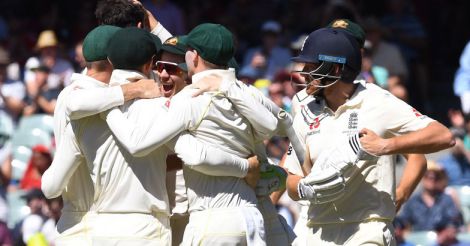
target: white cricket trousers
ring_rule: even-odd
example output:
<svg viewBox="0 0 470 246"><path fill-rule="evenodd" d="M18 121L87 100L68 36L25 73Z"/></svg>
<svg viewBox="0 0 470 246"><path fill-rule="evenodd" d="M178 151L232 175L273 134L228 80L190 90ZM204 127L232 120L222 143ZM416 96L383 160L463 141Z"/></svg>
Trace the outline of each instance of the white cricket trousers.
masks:
<svg viewBox="0 0 470 246"><path fill-rule="evenodd" d="M171 245L171 230L168 215L161 213L156 214L132 213L104 213L88 212L83 217L79 223L65 231L64 230L56 240L56 246L99 246L103 245L130 246ZM68 218L64 218L64 224L66 224ZM69 214L67 217L74 216Z"/></svg>
<svg viewBox="0 0 470 246"><path fill-rule="evenodd" d="M340 246L338 245L351 246L369 245L380 246L395 246L396 242L394 236L394 230L391 222L379 221L367 221L369 222L355 223L343 223L323 225L314 225L310 230L306 237L305 245Z"/></svg>
<svg viewBox="0 0 470 246"><path fill-rule="evenodd" d="M294 246L304 246L306 245L306 241L305 239L310 229L307 225L308 221L308 215L309 205L305 205L301 204L298 219L295 225L293 230L296 235L296 237L292 244Z"/></svg>
<svg viewBox="0 0 470 246"><path fill-rule="evenodd" d="M234 207L232 208L217 208L194 212L190 213L189 222L184 233L182 246L199 245L203 246L224 245L245 245L262 246L266 245L263 217L256 207Z"/></svg>

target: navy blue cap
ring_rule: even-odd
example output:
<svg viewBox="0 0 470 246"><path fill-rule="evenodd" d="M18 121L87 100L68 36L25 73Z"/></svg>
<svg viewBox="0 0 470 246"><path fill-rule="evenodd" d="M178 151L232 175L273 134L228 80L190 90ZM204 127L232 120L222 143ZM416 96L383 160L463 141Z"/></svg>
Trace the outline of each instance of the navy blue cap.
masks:
<svg viewBox="0 0 470 246"><path fill-rule="evenodd" d="M307 63L319 63L323 61L344 64L355 71L360 71L361 67L361 53L357 42L352 35L348 35L347 33L330 28L322 28L311 33L305 40L301 50L299 56L291 58L293 61Z"/></svg>

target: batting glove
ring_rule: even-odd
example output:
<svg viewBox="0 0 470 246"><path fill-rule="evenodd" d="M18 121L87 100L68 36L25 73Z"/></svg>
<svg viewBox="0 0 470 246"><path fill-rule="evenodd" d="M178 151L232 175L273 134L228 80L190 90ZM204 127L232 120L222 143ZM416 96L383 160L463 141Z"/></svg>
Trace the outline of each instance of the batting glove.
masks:
<svg viewBox="0 0 470 246"><path fill-rule="evenodd" d="M285 189L285 186L288 174L283 168L276 165L266 165L266 169L260 172L260 179L257 184L255 192L257 196L265 196L270 194L275 191L282 190L280 189Z"/></svg>

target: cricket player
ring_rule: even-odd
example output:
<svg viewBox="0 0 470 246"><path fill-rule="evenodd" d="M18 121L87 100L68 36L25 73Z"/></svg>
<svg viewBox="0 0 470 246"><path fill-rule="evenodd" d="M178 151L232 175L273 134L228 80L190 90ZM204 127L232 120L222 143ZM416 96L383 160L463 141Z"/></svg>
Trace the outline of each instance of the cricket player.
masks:
<svg viewBox="0 0 470 246"><path fill-rule="evenodd" d="M86 244L105 245L121 243L128 245L170 245L171 241L168 219L168 203L165 185L166 160L167 148L161 148L154 151L145 158L134 158L126 152L121 150L114 140L105 122L97 115L74 121L67 125L53 163L43 176L43 189L48 197L57 197L63 190L76 170L79 163L87 162L94 190L92 206L83 217L82 222L85 232ZM160 44L158 39L145 31L135 28L117 31L113 36L114 44L114 53L124 53L120 48L130 37L134 38L134 50L130 50L127 54L137 56L137 61L146 61L147 73L151 72L152 56L156 52ZM238 166L245 166L245 176L249 165L244 159L230 156L214 163L210 160L224 157L223 153L215 148L204 150L197 141L188 141L183 148L193 147L187 152L189 157L183 159L189 163L201 158L204 163L214 165L218 167L225 163L235 162ZM62 237L61 242L65 245L77 245L84 242L72 237ZM156 106L153 110L160 111L165 108L164 102L157 104L154 99L148 106ZM114 67L120 67L125 60L117 58ZM209 158L208 152L214 155ZM208 169L216 169L210 165Z"/></svg>
<svg viewBox="0 0 470 246"><path fill-rule="evenodd" d="M395 193L395 203L397 213L401 206L411 195L419 183L426 169L426 159L423 154L406 154L404 156L407 160L403 174ZM362 50L365 39L365 33L361 27L356 23L347 19L338 19L331 22L327 27L337 30L344 31L353 36ZM308 231L307 223L308 217L308 210L309 204L308 200L300 200L301 207L298 219L294 228L297 237L292 245L305 245L305 236ZM307 94L305 87L306 84L292 84L298 88L304 88L296 94L292 100L293 107L292 112L294 117L297 112L301 113L304 117L308 117L309 112L305 106L310 102L314 100L315 96ZM293 173L302 173L301 165L296 157L294 149L291 146L285 158L283 159L285 167ZM308 132L310 126L298 120L294 126L297 132ZM301 138L301 143L305 146L305 138ZM355 79L354 83L363 83ZM298 65L303 64L298 62ZM294 73L293 75L299 75Z"/></svg>
<svg viewBox="0 0 470 246"><path fill-rule="evenodd" d="M370 243L377 245L394 245L392 221L395 214L394 193L394 164L390 154L409 153L428 153L453 146L452 134L443 125L421 114L408 105L373 84L353 83L361 67L360 49L353 37L346 33L329 28L324 28L311 33L305 42L300 54L294 61L306 63L301 74L308 82L306 92L316 98L305 106L306 114L297 114L293 124L304 124L303 131L299 133L307 144L307 157L304 166L312 170L304 175L305 169L295 175L290 175L287 182L289 195L295 200L301 199L310 200L309 217L309 232L302 245L359 245Z"/></svg>
<svg viewBox="0 0 470 246"><path fill-rule="evenodd" d="M132 153L139 156L145 155L162 144L170 138L184 131L188 131L203 142L216 145L220 148L245 158L254 152L255 140L266 138L276 127L277 121L271 113L253 99L252 95L246 95L244 99L230 97L230 90L239 90L233 70L227 70L227 63L233 55L233 42L231 33L222 26L214 24L202 24L193 29L187 36L180 39L188 48L186 59L189 75L194 83L202 82L213 79L226 81L227 87L216 93L206 93L193 98L194 89L186 88L172 98L170 109L167 115L160 119L158 125L128 124L120 109L113 109L105 117L110 128L118 139ZM218 177L207 175L189 168L185 165L183 169L188 192L190 219L185 231L182 245L203 244L201 245L231 244L265 245L263 220L256 206L257 200L253 189L242 179L227 172ZM251 115L251 121L246 120L238 111L244 111L243 115ZM230 102L224 95L229 96Z"/></svg>

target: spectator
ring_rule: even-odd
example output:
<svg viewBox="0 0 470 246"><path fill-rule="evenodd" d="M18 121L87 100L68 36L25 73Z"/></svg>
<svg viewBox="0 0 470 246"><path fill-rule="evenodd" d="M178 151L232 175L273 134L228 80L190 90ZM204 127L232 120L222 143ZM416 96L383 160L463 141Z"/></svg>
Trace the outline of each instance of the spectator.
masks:
<svg viewBox="0 0 470 246"><path fill-rule="evenodd" d="M448 175L449 181L449 185L453 186L470 185L470 137L469 133L470 129L470 115L463 116L460 111L449 110L449 116L453 126L452 131L456 140L455 146L450 149L450 152L440 157L437 161L442 164L442 165Z"/></svg>
<svg viewBox="0 0 470 246"><path fill-rule="evenodd" d="M414 246L414 244L407 242L406 242L404 237L405 227L406 227L402 220L399 218L395 218L393 222L393 224L395 231L395 237L397 244L397 246Z"/></svg>
<svg viewBox="0 0 470 246"><path fill-rule="evenodd" d="M31 245L28 243L39 242L45 243L46 239L44 235L41 231L45 221L48 219L44 212L47 211L46 206L46 199L44 195L40 189L30 189L22 198L26 199L28 207L30 208L30 214L26 216L23 220L18 223L21 229L20 233L21 233L22 242L28 245Z"/></svg>
<svg viewBox="0 0 470 246"><path fill-rule="evenodd" d="M428 107L430 102L429 87L430 76L428 74L426 62L422 59L427 57L427 46L426 33L420 21L413 12L413 7L408 0L392 0L387 2L388 11L381 20L382 25L387 35L385 39L396 45L399 49L405 60L409 70L410 80L408 87L417 93L411 98L415 101L414 105L420 104Z"/></svg>
<svg viewBox="0 0 470 246"><path fill-rule="evenodd" d="M262 41L262 46L250 49L249 49L245 55L241 73L248 73L244 70L253 70L257 73L257 78L264 78L272 80L278 71L286 68L289 64L291 55L289 49L280 46L279 41L281 31L281 25L275 21L268 21L263 24L261 29Z"/></svg>
<svg viewBox="0 0 470 246"><path fill-rule="evenodd" d="M364 27L366 34L366 40L371 43L370 54L373 65L384 67L388 71L389 75L387 82L388 90L401 99L405 99L404 95L394 94L396 87L403 87L408 76L408 69L405 61L399 49L395 46L383 40L383 29L378 21L373 18L369 18L364 21Z"/></svg>
<svg viewBox="0 0 470 246"><path fill-rule="evenodd" d="M85 68L86 67L86 63L85 59L83 55L82 49L83 45L83 40L81 40L75 45L74 52L74 56L73 54L75 66L75 70L77 73L81 73Z"/></svg>
<svg viewBox="0 0 470 246"><path fill-rule="evenodd" d="M24 77L28 94L31 96L37 95L42 86L49 89L63 88L69 84L71 75L74 71L72 65L66 60L59 58L58 49L58 42L54 31L50 30L46 30L41 32L37 41L36 48L39 52L39 57L32 57L28 59L25 65L25 72ZM41 64L45 66L49 69L50 73L47 79L47 83L44 85L37 84L36 76L39 75L31 69L38 68Z"/></svg>
<svg viewBox="0 0 470 246"><path fill-rule="evenodd" d="M444 222L440 224L436 225L436 226L435 230L437 234L437 238L435 246L470 246L470 242L463 242L458 239L457 236L459 229L459 225L455 223L450 221L451 222Z"/></svg>
<svg viewBox="0 0 470 246"><path fill-rule="evenodd" d="M56 225L61 215L61 211L63 207L63 202L61 197L56 197L58 198L48 199L46 201L46 211L43 213L47 216L44 219L43 224L41 229L41 233L43 234L47 241L50 245L54 245L55 241L55 240L59 235L59 234L56 229Z"/></svg>
<svg viewBox="0 0 470 246"><path fill-rule="evenodd" d="M385 89L388 89L388 72L386 68L373 64L372 60L372 56L371 43L369 42L365 42L363 52L362 63L362 67L361 72L358 79L363 79L369 83L374 83Z"/></svg>
<svg viewBox="0 0 470 246"><path fill-rule="evenodd" d="M12 159L11 154L11 144L7 141L9 140L12 128L13 127L12 122L8 122L9 119L2 118L0 117L0 245L4 246L9 245L13 245L11 236L7 226L7 219L9 211L7 200L7 187L10 181L11 177L12 167L11 163Z"/></svg>
<svg viewBox="0 0 470 246"><path fill-rule="evenodd" d="M462 111L466 114L470 113L470 42L468 42L463 51L460 57L460 66L456 72L453 86L455 95L460 97Z"/></svg>
<svg viewBox="0 0 470 246"><path fill-rule="evenodd" d="M462 225L462 216L457 206L451 197L444 192L447 185L447 174L443 168L433 161L428 161L428 168L422 180L422 184L423 188L422 192L412 197L405 205L402 212L398 217L408 226L411 226L412 230L417 231L433 230L439 224L452 222L459 226Z"/></svg>
<svg viewBox="0 0 470 246"><path fill-rule="evenodd" d="M19 118L22 113L25 106L23 101L26 95L26 91L24 86L22 82L18 81L10 80L7 75L7 67L10 63L9 53L4 49L0 46L0 112L1 112L9 116L12 120L16 122Z"/></svg>
<svg viewBox="0 0 470 246"><path fill-rule="evenodd" d="M27 105L24 109L23 114L24 116L28 116L34 114L48 114L52 115L54 112L56 101L59 94L62 89L61 87L53 88L48 87L47 84L48 79L51 75L50 69L46 65L41 65L38 67L31 70L35 72L35 83L38 87L36 89L35 94L29 94L26 100Z"/></svg>
<svg viewBox="0 0 470 246"><path fill-rule="evenodd" d="M45 172L52 162L52 156L50 150L46 146L42 145L35 145L32 150L32 155L24 175L20 183L20 188L26 190L32 189L34 188L41 189L41 178L44 172Z"/></svg>

